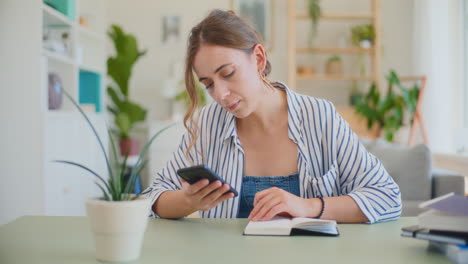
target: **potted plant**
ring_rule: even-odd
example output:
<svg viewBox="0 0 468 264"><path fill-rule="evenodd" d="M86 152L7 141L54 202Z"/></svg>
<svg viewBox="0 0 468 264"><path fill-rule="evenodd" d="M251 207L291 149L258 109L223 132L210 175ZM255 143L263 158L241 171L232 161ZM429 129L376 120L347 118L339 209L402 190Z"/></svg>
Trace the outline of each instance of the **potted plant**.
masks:
<svg viewBox="0 0 468 264"><path fill-rule="evenodd" d="M64 90L65 96L73 103L85 120L94 134L105 158L109 177L107 180L101 175L95 172L90 168L72 161L60 160L54 162L69 164L83 169L96 177L96 184L102 192L102 197L87 200L86 203L87 214L89 218L94 237L96 249L96 259L102 261L117 262L134 260L139 258L144 235L148 219L148 211L151 206L150 200L141 195L131 193L136 183L137 176L146 165L145 156L151 144L162 132L170 127L170 125L160 130L148 141L139 155L136 164L130 168L130 177L126 179L125 175L127 168L127 155L123 162L119 162L117 152L110 131L108 131L111 144L112 164L106 152L103 143L96 130L87 116L75 100Z"/></svg>
<svg viewBox="0 0 468 264"><path fill-rule="evenodd" d="M351 31L351 35L352 43L363 48L370 48L372 45L375 38L375 33L374 26L371 24L362 24L364 25L359 25L352 27Z"/></svg>
<svg viewBox="0 0 468 264"><path fill-rule="evenodd" d="M141 56L145 55L147 51L139 51L137 41L133 35L125 33L122 28L116 25L112 25L108 35L113 42L116 50L116 55L107 59L107 72L115 84L107 86L107 93L111 99L112 104L107 107L108 111L113 114L114 118L115 128L114 132L119 137L120 155L137 155L139 152L139 142L135 139L133 139L129 136L136 123L143 122L146 118L147 110L138 104L130 100L129 93L129 80L131 76L133 66Z"/></svg>
<svg viewBox="0 0 468 264"><path fill-rule="evenodd" d="M356 104L355 109L357 113L363 116L367 119L367 126L369 130L376 122L379 128L379 135L382 130L386 140L391 142L394 138L394 134L401 128L405 119L405 111L410 113L410 122L413 122L414 115L416 108L417 101L419 93L419 87L416 83L412 88L406 88L402 86L398 77L394 71L391 71L389 75L386 77L389 87L387 94L383 97L375 84L372 84L367 94L364 94ZM397 94L393 88L396 85L402 94Z"/></svg>
<svg viewBox="0 0 468 264"><path fill-rule="evenodd" d="M338 74L342 74L343 71L342 66L342 62L341 57L335 55L329 58L328 58L325 66L325 70L327 74L338 75Z"/></svg>
<svg viewBox="0 0 468 264"><path fill-rule="evenodd" d="M309 39L309 46L312 46L312 41L313 39L316 35L318 24L319 19L321 14L320 0L309 0L308 5L308 12L312 23L311 28Z"/></svg>
<svg viewBox="0 0 468 264"><path fill-rule="evenodd" d="M363 94L358 87L358 82L354 80L352 83L352 87L350 97L350 104L351 106L355 106L361 99L363 95Z"/></svg>
<svg viewBox="0 0 468 264"><path fill-rule="evenodd" d="M178 108L180 110L178 111L182 113L181 115L183 115L187 109L190 103L190 99L187 91L184 86L184 82L182 79L179 84L181 91L176 94L173 98L175 102L180 104ZM198 78L194 78L196 91L199 99L200 105L200 106L204 106L207 102L206 89L202 83L198 81ZM177 116L177 112L175 115Z"/></svg>

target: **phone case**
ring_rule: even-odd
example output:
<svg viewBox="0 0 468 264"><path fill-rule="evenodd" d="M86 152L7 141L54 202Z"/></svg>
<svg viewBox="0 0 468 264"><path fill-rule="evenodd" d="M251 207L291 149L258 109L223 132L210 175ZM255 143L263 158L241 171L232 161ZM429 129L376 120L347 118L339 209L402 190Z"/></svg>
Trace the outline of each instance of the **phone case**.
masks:
<svg viewBox="0 0 468 264"><path fill-rule="evenodd" d="M202 179L208 179L210 183L215 181L218 180L224 184L225 184L225 181L209 168L203 165L197 165L199 166L194 166L177 170L177 173L179 176L190 184L193 184L197 182ZM239 196L238 195L237 191L230 186L230 192L233 192L235 196Z"/></svg>

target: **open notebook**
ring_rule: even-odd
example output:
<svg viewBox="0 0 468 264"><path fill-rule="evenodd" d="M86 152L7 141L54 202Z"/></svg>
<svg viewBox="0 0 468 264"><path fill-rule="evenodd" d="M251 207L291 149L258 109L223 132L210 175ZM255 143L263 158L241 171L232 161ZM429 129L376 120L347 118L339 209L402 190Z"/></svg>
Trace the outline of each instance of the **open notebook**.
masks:
<svg viewBox="0 0 468 264"><path fill-rule="evenodd" d="M335 236L339 235L336 221L310 218L294 218L292 219L284 217L276 217L271 220L254 222L250 221L244 230L244 235L254 235L277 236L304 235Z"/></svg>

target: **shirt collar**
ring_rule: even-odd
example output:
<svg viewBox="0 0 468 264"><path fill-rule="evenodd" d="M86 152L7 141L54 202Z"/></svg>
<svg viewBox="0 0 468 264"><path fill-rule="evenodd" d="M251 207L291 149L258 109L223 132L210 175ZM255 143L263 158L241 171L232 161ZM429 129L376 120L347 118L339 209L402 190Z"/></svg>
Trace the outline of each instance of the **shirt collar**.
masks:
<svg viewBox="0 0 468 264"><path fill-rule="evenodd" d="M299 103L298 99L298 94L288 88L284 83L280 82L272 83L274 87L285 90L287 95L288 111L288 131L289 136L293 141L297 143L301 137L301 131L299 126L302 122L302 110ZM236 119L234 115L226 110L226 114L224 120L224 129L222 135L222 140L224 141L232 137L237 137L236 124Z"/></svg>

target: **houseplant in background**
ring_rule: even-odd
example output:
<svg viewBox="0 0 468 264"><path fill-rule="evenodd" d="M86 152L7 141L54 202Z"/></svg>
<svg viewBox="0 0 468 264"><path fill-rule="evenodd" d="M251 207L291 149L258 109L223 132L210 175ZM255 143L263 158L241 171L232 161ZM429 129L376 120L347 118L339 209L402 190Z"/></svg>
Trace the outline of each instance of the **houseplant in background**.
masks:
<svg viewBox="0 0 468 264"><path fill-rule="evenodd" d="M328 58L325 66L325 70L326 74L337 75L342 74L343 72L342 62L341 57L335 55L329 58Z"/></svg>
<svg viewBox="0 0 468 264"><path fill-rule="evenodd" d="M309 39L309 46L312 46L312 43L313 39L316 35L318 24L319 19L321 14L320 0L309 0L308 3L308 13L312 23L311 25L311 29Z"/></svg>
<svg viewBox="0 0 468 264"><path fill-rule="evenodd" d="M125 33L122 28L116 25L112 25L108 35L113 42L116 52L115 56L112 56L107 59L107 72L115 84L107 86L107 92L113 103L107 107L108 111L113 114L114 118L115 128L114 132L119 138L120 151L122 155L136 155L139 151L139 143L136 139L132 139L130 134L135 125L139 122L145 122L147 110L138 104L130 100L129 93L129 82L132 72L133 66L141 56L145 55L147 51L139 51L137 40L133 35Z"/></svg>
<svg viewBox="0 0 468 264"><path fill-rule="evenodd" d="M178 107L179 109L178 111L182 112L182 116L186 111L190 103L190 99L187 91L185 88L185 83L182 79L179 83L179 87L180 91L174 96L174 101L178 103L182 104L182 107ZM194 78L196 91L199 99L200 105L202 107L207 104L206 88L205 87L202 83L198 81L198 78ZM177 115L177 113L174 114Z"/></svg>
<svg viewBox="0 0 468 264"><path fill-rule="evenodd" d="M375 38L376 32L375 34L374 26L371 24L363 24L361 25L357 25L351 28L351 35L352 43L357 46L359 46L362 48L371 48L372 45Z"/></svg>
<svg viewBox="0 0 468 264"><path fill-rule="evenodd" d="M353 81L352 82L352 86L350 96L350 100L349 102L351 106L355 106L361 99L363 95L363 94L360 90L358 86L358 82L355 80Z"/></svg>
<svg viewBox="0 0 468 264"><path fill-rule="evenodd" d="M101 261L117 262L134 260L139 258L145 230L147 225L148 217L148 211L150 207L150 200L138 194L131 194L137 180L137 176L146 165L145 155L153 141L165 130L169 128L171 124L155 133L145 145L142 151L139 155L136 164L131 169L129 178L125 178L127 167L127 155L122 163L118 160L118 156L113 139L110 135L112 162L108 157L104 145L95 128L76 101L64 90L65 96L73 103L85 120L94 134L105 158L107 170L109 175L108 179L98 174L91 169L81 164L72 161L60 160L54 161L75 166L83 169L96 177L96 184L102 192L102 197L94 199L90 199L86 201L87 214L89 218L95 241L96 251L96 258Z"/></svg>
<svg viewBox="0 0 468 264"><path fill-rule="evenodd" d="M394 135L401 127L404 123L405 119L405 112L408 112L410 116L410 123L412 123L419 93L419 86L416 84L410 88L403 87L401 84L397 74L392 70L386 77L388 84L388 90L386 95L382 95L376 85L372 84L368 93L365 93L354 106L357 113L363 116L367 119L367 126L369 130L376 122L379 128L379 135L383 130L385 139L390 142L394 140ZM397 93L394 88L395 86L399 88L400 93Z"/></svg>

